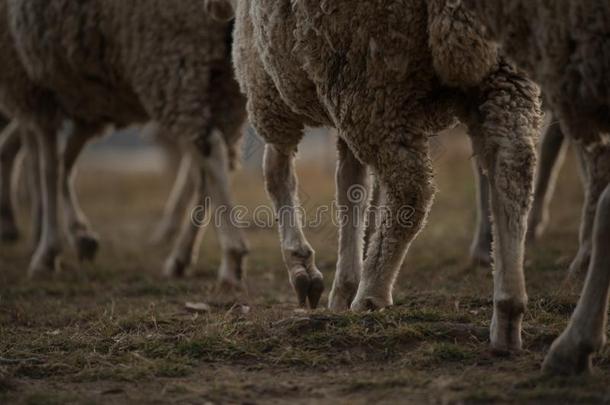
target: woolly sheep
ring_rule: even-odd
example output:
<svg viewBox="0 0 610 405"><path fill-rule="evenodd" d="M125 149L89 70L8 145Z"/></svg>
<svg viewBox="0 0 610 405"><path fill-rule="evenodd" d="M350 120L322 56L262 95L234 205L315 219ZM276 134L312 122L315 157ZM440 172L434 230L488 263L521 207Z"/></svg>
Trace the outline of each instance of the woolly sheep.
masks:
<svg viewBox="0 0 610 405"><path fill-rule="evenodd" d="M588 273L581 298L566 330L553 344L543 366L546 372L568 374L590 371L592 354L602 348L606 339L607 310L610 285L610 259L603 247L610 246L610 144L607 139L610 132L610 22L610 3L605 0L540 2L525 0L512 0L500 3L478 0L445 1L447 8L459 13L466 10L486 27L489 38L501 44L503 51L529 72L542 87L565 132L578 146L584 159L587 192L581 229L579 252L571 267L572 273L589 264Z"/></svg>
<svg viewBox="0 0 610 405"><path fill-rule="evenodd" d="M228 207L219 220L223 258L219 278L222 283L235 286L240 284L247 247L241 231L228 220L232 205L227 176L229 161L227 146L234 144L241 134L241 127L245 119L244 100L233 77L227 40L231 24L211 20L198 0L186 0L170 7L162 0L147 1L97 0L83 4L65 0L3 0L0 5L0 17L9 22L10 29L0 26L0 51L3 56L0 72L0 107L32 133L40 148L44 214L42 238L30 265L30 275L48 273L54 269L61 249L57 217L58 201L56 184L58 175L57 132L66 118L74 122L75 157L84 141L108 124L120 126L153 120L169 136L189 142L201 179L197 187L199 203L209 196L215 205ZM191 261L192 245L201 230L188 221L182 231L190 237L180 239L166 265L170 274L180 274Z"/></svg>
<svg viewBox="0 0 610 405"><path fill-rule="evenodd" d="M292 284L302 305L317 306L323 287L322 276L315 265L314 252L302 232L298 204L294 158L304 125L337 127L339 133L338 202L345 205L348 218L341 223L337 272L329 304L335 310L365 310L385 307L392 304L392 289L407 249L424 224L434 193L428 141L430 136L453 124L456 114L469 125L476 152L490 179L495 228L495 270L494 313L491 330L492 349L503 352L519 349L521 345L520 327L527 300L523 272L523 252L527 215L531 200L535 154L534 145L541 114L538 88L497 55L493 45L486 48L478 27L465 20L464 35L481 46L468 47L474 52L463 59L475 63L455 76L459 79L470 72L468 85L457 88L442 84L436 72L430 44L440 38L429 35L427 3L417 0L332 1L241 0L233 3L237 7L234 55L237 77L248 99L247 107L252 125L266 141L265 173L267 189L277 211L282 250ZM363 231L360 205L346 195L353 186L367 187L367 166L379 180L387 209L369 244L366 259L362 259ZM408 220L401 223L401 215L408 211Z"/></svg>

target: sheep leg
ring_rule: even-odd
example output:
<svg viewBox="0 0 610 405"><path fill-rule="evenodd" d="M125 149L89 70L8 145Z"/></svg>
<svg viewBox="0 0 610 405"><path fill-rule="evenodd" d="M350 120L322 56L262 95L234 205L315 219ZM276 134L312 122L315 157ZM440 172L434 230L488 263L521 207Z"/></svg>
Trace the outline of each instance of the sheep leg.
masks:
<svg viewBox="0 0 610 405"><path fill-rule="evenodd" d="M194 175L192 157L190 154L184 153L181 158L179 166L171 193L164 210L163 217L153 234L150 243L157 244L167 243L177 232L178 226L182 221L184 213L188 208L195 190L193 177Z"/></svg>
<svg viewBox="0 0 610 405"><path fill-rule="evenodd" d="M233 200L231 195L229 173L229 153L222 134L215 129L206 140L206 152L202 161L202 168L205 178L205 183L214 207L214 217L222 253L222 259L218 276L219 287L223 289L239 289L243 288L245 259L248 253L248 247L242 230L235 221L233 217L235 213Z"/></svg>
<svg viewBox="0 0 610 405"><path fill-rule="evenodd" d="M379 225L369 244L361 279L356 296L351 306L352 310L359 311L379 309L393 304L392 289L409 246L422 228L430 208L434 192L432 184L432 166L429 154L427 138L424 134L412 133L405 135L405 139L394 142L389 141L374 148L365 147L360 151L376 175L384 196L385 208L378 210ZM367 149L374 149L374 155Z"/></svg>
<svg viewBox="0 0 610 405"><path fill-rule="evenodd" d="M59 163L57 147L57 139L56 130L44 131L37 130L35 134L38 143L40 164L40 169L41 189L43 213L42 218L42 235L29 267L29 276L34 277L40 275L49 274L56 270L59 266L58 260L61 250L60 230L58 216L58 181Z"/></svg>
<svg viewBox="0 0 610 405"><path fill-rule="evenodd" d="M221 289L242 289L244 279L244 264L245 258L248 253L248 247L242 231L234 221L232 209L233 203L230 188L229 152L221 135L217 132L217 136L212 140L213 146L206 168L206 182L209 186L210 197L215 207L215 219L219 240L223 254L218 276L218 284Z"/></svg>
<svg viewBox="0 0 610 405"><path fill-rule="evenodd" d="M520 350L522 345L521 336L521 325L527 302L523 265L524 257L524 242L526 230L526 222L529 205L529 191L527 187L530 179L523 179L524 187L520 187L510 183L509 178L515 178L516 172L521 170L520 163L520 158L513 159L511 152L500 151L497 156L497 169L490 179L491 183L491 200L494 219L494 311L491 326L491 341L492 349L498 353L505 353ZM528 158L533 161L534 157Z"/></svg>
<svg viewBox="0 0 610 405"><path fill-rule="evenodd" d="M339 209L339 247L337 268L333 285L329 299L329 308L336 311L343 310L348 310L357 290L363 265L364 225L368 195L368 177L366 168L354 155L343 140L339 139L338 144L339 158L336 175L337 189L337 202Z"/></svg>
<svg viewBox="0 0 610 405"><path fill-rule="evenodd" d="M527 298L524 271L524 250L528 216L531 205L536 161L535 142L537 127L540 121L537 88L531 83L515 78L510 68L504 66L491 76L480 92L487 97L478 108L478 118L470 126L474 150L489 180L491 209L493 216L494 305L491 326L491 349L499 355L521 350L522 345L521 332L522 319L527 305Z"/></svg>
<svg viewBox="0 0 610 405"><path fill-rule="evenodd" d="M80 261L92 261L97 253L99 246L99 239L93 230L81 208L80 208L74 185L76 174L75 166L78 158L88 142L96 133L94 129L77 125L76 129L68 138L63 155L62 163L63 167L61 175L61 188L64 213L65 226L70 244L76 251Z"/></svg>
<svg viewBox="0 0 610 405"><path fill-rule="evenodd" d="M564 160L568 144L559 125L555 124L551 124L544 136L540 148L540 154L535 183L533 206L528 219L528 230L527 239L532 242L539 238L543 233L548 223L549 214L548 207L553 194L557 176Z"/></svg>
<svg viewBox="0 0 610 405"><path fill-rule="evenodd" d="M521 323L527 303L527 299L523 269L526 222L531 199L535 154L532 139L511 139L511 142L496 141L493 126L490 126L485 138L486 145L483 149L496 152L483 158L489 174L492 213L494 218L494 311L491 326L491 346L496 353L505 353L521 349ZM523 131L516 131L524 133L530 129Z"/></svg>
<svg viewBox="0 0 610 405"><path fill-rule="evenodd" d="M206 189L206 179L199 176L193 176L194 180L193 185L196 191L191 197L192 203L185 206L196 206L191 209L191 215L185 218L184 211L177 216L176 220L181 221L182 225L172 251L165 264L164 271L164 276L174 278L183 276L188 268L197 260L199 251L195 247L199 245L198 241L203 237L205 220L209 213L209 205L206 199L209 195ZM184 166L189 169L188 177L192 176L192 155L186 154L183 159Z"/></svg>
<svg viewBox="0 0 610 405"><path fill-rule="evenodd" d="M610 146L601 144L599 144L588 147L578 146L581 157L585 166L584 170L586 181L586 196L582 215L579 239L579 249L577 254L570 266L569 273L572 277L581 274L586 270L591 256L592 244L592 236L596 210L598 201L606 186L610 181Z"/></svg>
<svg viewBox="0 0 610 405"><path fill-rule="evenodd" d="M610 186L608 186L598 202L593 235L593 244L591 260L586 281L580 299L567 328L553 344L543 364L543 370L548 373L555 374L577 374L591 371L591 355L603 348L606 338L608 305L610 286L610 257L605 250L610 244Z"/></svg>
<svg viewBox="0 0 610 405"><path fill-rule="evenodd" d="M16 242L19 238L19 231L16 223L15 210L13 204L13 191L11 185L13 177L12 175L18 153L21 148L21 142L17 123L11 123L4 128L0 136L0 241L5 242Z"/></svg>
<svg viewBox="0 0 610 405"><path fill-rule="evenodd" d="M27 133L23 132L21 137L25 151L24 162L22 169L26 171L27 188L29 193L29 198L31 206L30 210L31 214L31 230L33 238L33 246L37 248L42 238L43 203L41 190L42 186L40 163L40 153L37 139L35 135L31 133Z"/></svg>
<svg viewBox="0 0 610 405"><path fill-rule="evenodd" d="M294 155L296 151L296 146L290 147L268 144L265 149L264 168L266 187L274 206L278 223L283 256L289 275L290 281L297 295L300 306L305 307L308 300L310 308L316 308L324 288L322 273L318 270L315 264L315 252L304 236L302 229L302 213L299 209L299 204L297 192L297 178L294 165Z"/></svg>
<svg viewBox="0 0 610 405"><path fill-rule="evenodd" d="M489 182L479 163L476 159L473 162L473 170L475 175L477 187L477 219L476 232L470 250L470 257L473 265L487 267L491 265L492 260L491 255L493 236L491 218L490 197Z"/></svg>

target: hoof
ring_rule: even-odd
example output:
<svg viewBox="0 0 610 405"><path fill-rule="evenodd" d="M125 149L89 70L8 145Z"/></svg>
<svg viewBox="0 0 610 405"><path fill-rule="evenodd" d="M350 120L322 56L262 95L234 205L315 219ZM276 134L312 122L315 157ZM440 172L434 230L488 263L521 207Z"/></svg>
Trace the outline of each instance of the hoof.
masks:
<svg viewBox="0 0 610 405"><path fill-rule="evenodd" d="M165 263L163 272L163 276L167 278L181 278L185 276L188 266L186 262L174 257L170 257Z"/></svg>
<svg viewBox="0 0 610 405"><path fill-rule="evenodd" d="M324 290L324 286L322 274L318 271L312 277L307 271L303 269L296 272L291 282L296 293L300 307L305 308L309 305L309 309L315 309L318 305L322 294Z"/></svg>
<svg viewBox="0 0 610 405"><path fill-rule="evenodd" d="M590 348L579 347L579 345L571 341L565 331L552 345L543 363L542 368L543 373L550 375L557 375L566 376L584 374L590 373L592 368L592 354L594 350Z"/></svg>
<svg viewBox="0 0 610 405"><path fill-rule="evenodd" d="M324 290L325 289L323 279L322 277L313 277L311 280L308 294L309 304L311 309L316 309L318 305Z"/></svg>
<svg viewBox="0 0 610 405"><path fill-rule="evenodd" d="M374 311L389 307L392 305L392 301L387 299L376 297L369 295L362 298L356 297L351 305L351 310L355 312L361 312Z"/></svg>
<svg viewBox="0 0 610 405"><path fill-rule="evenodd" d="M493 354L500 356L506 356L512 354L521 352L522 348L522 340L521 336L522 322L524 310L523 306L515 306L511 303L507 302L495 303L494 312L491 324L490 332L491 350Z"/></svg>
<svg viewBox="0 0 610 405"><path fill-rule="evenodd" d="M75 242L75 246L77 251L78 258L80 262L92 262L95 258L99 249L99 242L97 237L93 235L87 234L81 234L83 235L78 235Z"/></svg>

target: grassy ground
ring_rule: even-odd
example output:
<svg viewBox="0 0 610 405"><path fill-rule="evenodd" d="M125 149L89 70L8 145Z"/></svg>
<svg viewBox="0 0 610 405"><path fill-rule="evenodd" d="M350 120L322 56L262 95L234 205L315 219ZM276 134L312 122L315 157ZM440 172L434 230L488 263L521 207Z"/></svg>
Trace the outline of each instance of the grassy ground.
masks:
<svg viewBox="0 0 610 405"><path fill-rule="evenodd" d="M160 214L170 181L152 174L118 176L92 170L82 172L79 185L84 207L104 241L97 263L80 267L71 252L66 253L62 273L50 281L27 281L25 275L29 245L24 242L14 247L0 247L0 403L181 403L368 403L374 401L393 403L485 403L490 402L539 403L610 402L610 356L607 351L595 359L595 375L571 380L541 377L538 368L549 345L565 325L577 298L576 287L561 287L566 268L575 250L581 194L572 161L565 167L552 208L553 223L541 244L528 250L527 273L530 302L525 321L525 351L516 357L496 358L488 352L488 329L491 316L491 275L487 269L464 269L474 218L474 187L467 157L442 156L437 163L439 194L427 228L412 248L398 282L395 307L379 313L336 315L321 309L310 314L297 311L281 259L274 229L251 229L247 232L253 252L249 261L250 313L232 310L230 300L214 293L215 271L220 259L213 231L205 237L201 257L192 278L168 282L158 275L169 246L151 247L145 244ZM332 174L327 168L303 167L301 188L308 207L330 202L333 193ZM327 226L307 231L328 285L333 277L336 244L335 229ZM237 200L251 207L267 203L258 173L240 173L236 179ZM204 315L186 312L184 305L189 301L210 303L212 310Z"/></svg>

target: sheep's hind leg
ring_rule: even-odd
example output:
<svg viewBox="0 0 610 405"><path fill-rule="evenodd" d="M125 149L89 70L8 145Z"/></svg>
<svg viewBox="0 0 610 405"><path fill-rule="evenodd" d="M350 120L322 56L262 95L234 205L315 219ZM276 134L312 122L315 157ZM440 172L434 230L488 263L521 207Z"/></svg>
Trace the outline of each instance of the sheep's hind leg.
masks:
<svg viewBox="0 0 610 405"><path fill-rule="evenodd" d="M91 261L94 259L99 247L99 238L93 230L79 204L74 185L76 174L75 166L78 158L88 142L97 132L97 128L93 128L86 126L82 126L77 124L74 131L70 134L67 140L62 159L63 169L61 176L61 187L65 226L70 244L76 251L80 261Z"/></svg>
<svg viewBox="0 0 610 405"><path fill-rule="evenodd" d="M203 168L205 175L205 183L209 193L214 210L214 219L222 252L222 259L218 275L218 285L221 290L240 290L244 287L245 267L245 259L249 252L249 249L242 230L237 222L236 214L230 188L229 163L229 154L226 144L222 135L218 130L214 130L207 141L210 153L203 159Z"/></svg>
<svg viewBox="0 0 610 405"><path fill-rule="evenodd" d="M175 235L183 219L183 215L188 208L194 192L194 183L195 185L192 157L189 153L183 152L180 161L173 187L165 207L162 219L155 230L151 239L151 243L156 245L169 242Z"/></svg>
<svg viewBox="0 0 610 405"><path fill-rule="evenodd" d="M480 119L471 123L470 128L476 153L489 178L493 219L494 259L494 307L491 325L491 347L496 354L504 354L520 350L522 346L521 331L522 320L527 304L527 298L524 271L524 249L528 215L532 201L534 172L536 163L535 142L537 127L540 121L537 90L534 85L513 73L510 68L504 67L490 77L489 81L481 90L481 94L486 94L486 99L479 107Z"/></svg>
<svg viewBox="0 0 610 405"><path fill-rule="evenodd" d="M592 236L597 204L601 195L606 187L610 182L610 146L601 143L588 147L579 146L579 152L585 165L586 181L586 196L582 215L579 242L579 249L575 258L571 264L569 272L570 276L576 276L585 272L588 266L591 255L592 243Z"/></svg>
<svg viewBox="0 0 610 405"><path fill-rule="evenodd" d="M185 215L185 211L181 213L179 221L182 225L172 251L165 264L163 275L174 278L185 276L186 270L197 260L199 250L195 247L199 245L198 241L203 237L204 230L209 213L209 205L206 199L209 195L206 189L206 182L202 172L197 175L192 174L195 186L195 193L191 195L191 204L185 204L185 210L190 208L190 215ZM186 154L183 159L183 166L192 169L192 156ZM184 175L191 176L191 172Z"/></svg>
<svg viewBox="0 0 610 405"><path fill-rule="evenodd" d="M189 266L197 259L200 241L209 218L212 216L218 228L219 241L222 249L222 259L218 275L218 286L223 290L243 290L244 270L245 259L248 253L248 247L242 231L233 221L233 203L229 183L228 152L222 136L216 129L202 138L199 143L202 145L201 156L197 155L200 165L195 199L197 206L192 209L189 216L185 219L177 241L172 252L165 265L164 274L169 277L178 277L183 276ZM191 164L185 161L185 167L191 167ZM210 208L214 208L214 213L210 213Z"/></svg>
<svg viewBox="0 0 610 405"><path fill-rule="evenodd" d="M16 242L19 238L19 231L16 223L15 210L13 204L13 187L11 187L12 175L18 153L21 148L21 142L17 123L10 123L3 130L0 137L0 241L5 242Z"/></svg>
<svg viewBox="0 0 610 405"><path fill-rule="evenodd" d="M559 124L552 122L544 136L540 148L540 155L535 182L534 197L533 205L528 220L528 228L527 239L531 242L535 241L543 234L548 222L549 217L548 208L554 189L559 170L565 157L568 143L561 129Z"/></svg>
<svg viewBox="0 0 610 405"><path fill-rule="evenodd" d="M343 140L339 139L338 144L339 158L336 175L337 191L337 202L339 209L339 224L340 228L338 260L334 283L329 299L329 308L333 310L348 310L357 291L363 264L363 252L366 208L369 197L368 177L366 168L354 155Z"/></svg>
<svg viewBox="0 0 610 405"><path fill-rule="evenodd" d="M43 209L42 222L42 235L31 261L28 271L30 278L52 273L60 267L58 259L61 252L60 230L58 216L58 182L59 162L57 148L57 127L50 124L48 129L38 128L35 133L39 149L42 205Z"/></svg>
<svg viewBox="0 0 610 405"><path fill-rule="evenodd" d="M359 151L375 173L382 189L386 206L378 211L379 225L369 244L361 279L356 296L351 306L352 310L362 311L379 309L393 304L392 289L409 246L422 228L430 208L434 191L432 184L432 170L426 134L407 132L400 139L383 141L382 145L366 145Z"/></svg>
<svg viewBox="0 0 610 405"><path fill-rule="evenodd" d="M590 371L592 354L602 349L606 340L608 302L610 286L610 257L605 250L610 244L610 186L607 186L598 203L593 235L593 246L591 260L585 285L580 299L567 328L553 344L543 364L543 371L552 374L577 374Z"/></svg>
<svg viewBox="0 0 610 405"><path fill-rule="evenodd" d="M323 276L315 264L315 252L304 236L302 229L302 212L300 212L297 191L297 178L294 165L296 146L291 147L268 144L265 151L264 171L267 191L273 202L278 223L283 256L289 275L290 281L297 295L300 307L305 307L308 300L310 308L316 308L324 289Z"/></svg>

